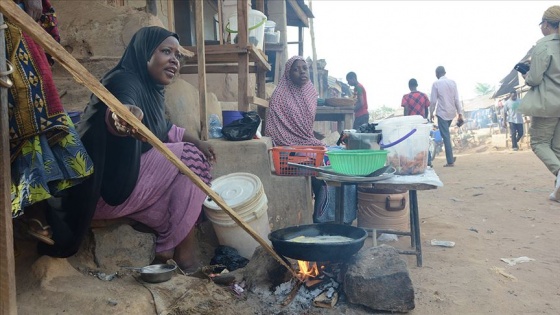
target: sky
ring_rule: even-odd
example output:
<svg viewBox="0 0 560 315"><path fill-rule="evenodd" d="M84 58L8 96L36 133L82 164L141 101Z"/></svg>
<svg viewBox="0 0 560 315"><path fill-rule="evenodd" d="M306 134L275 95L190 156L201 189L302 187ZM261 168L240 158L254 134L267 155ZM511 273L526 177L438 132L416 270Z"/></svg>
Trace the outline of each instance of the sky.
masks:
<svg viewBox="0 0 560 315"><path fill-rule="evenodd" d="M366 88L370 110L384 106L399 108L402 96L409 92L408 82L411 77L419 82L418 90L430 94L432 83L436 80L435 67L442 65L446 69L447 77L457 82L460 100L467 100L478 96L475 89L478 82L499 88L499 82L511 71L513 67L542 36L539 25L544 11L552 5L558 5L558 1L390 1L312 0L311 7L315 17L313 21L317 59L326 59L328 74L346 83L345 76L350 71L356 72L359 81ZM312 57L310 29L306 27L304 35L304 58ZM289 47L290 55L297 54L297 47ZM289 33L288 41L298 40Z"/></svg>

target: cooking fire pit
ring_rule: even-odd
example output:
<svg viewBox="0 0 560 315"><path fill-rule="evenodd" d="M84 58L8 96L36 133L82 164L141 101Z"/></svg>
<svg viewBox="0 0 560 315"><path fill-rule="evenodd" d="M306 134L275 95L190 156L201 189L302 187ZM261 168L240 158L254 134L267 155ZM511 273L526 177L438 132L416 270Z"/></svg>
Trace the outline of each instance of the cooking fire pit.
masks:
<svg viewBox="0 0 560 315"><path fill-rule="evenodd" d="M277 230L270 233L269 238L276 252L281 255L290 258L298 260L319 262L336 261L344 261L361 249L367 236L367 232L362 228L340 224L328 223L315 224L295 226Z"/></svg>

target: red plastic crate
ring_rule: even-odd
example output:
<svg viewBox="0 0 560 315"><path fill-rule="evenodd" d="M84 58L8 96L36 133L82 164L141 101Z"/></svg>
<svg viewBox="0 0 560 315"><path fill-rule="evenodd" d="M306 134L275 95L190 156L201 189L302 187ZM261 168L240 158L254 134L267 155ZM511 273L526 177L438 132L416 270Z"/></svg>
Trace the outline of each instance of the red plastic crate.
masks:
<svg viewBox="0 0 560 315"><path fill-rule="evenodd" d="M326 149L325 147L319 146L283 146L281 147L275 147L271 148L274 167L276 175L289 176L316 176L316 171L302 169L288 165L288 162L318 167L322 165Z"/></svg>

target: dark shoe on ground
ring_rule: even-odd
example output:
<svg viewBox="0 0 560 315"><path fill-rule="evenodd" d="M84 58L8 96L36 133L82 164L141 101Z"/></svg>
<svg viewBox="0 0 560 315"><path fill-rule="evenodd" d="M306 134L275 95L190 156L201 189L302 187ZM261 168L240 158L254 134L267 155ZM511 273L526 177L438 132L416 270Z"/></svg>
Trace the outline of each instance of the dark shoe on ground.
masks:
<svg viewBox="0 0 560 315"><path fill-rule="evenodd" d="M445 164L444 167L454 167L454 163L456 162L456 157L453 157L453 163L449 164L450 163Z"/></svg>

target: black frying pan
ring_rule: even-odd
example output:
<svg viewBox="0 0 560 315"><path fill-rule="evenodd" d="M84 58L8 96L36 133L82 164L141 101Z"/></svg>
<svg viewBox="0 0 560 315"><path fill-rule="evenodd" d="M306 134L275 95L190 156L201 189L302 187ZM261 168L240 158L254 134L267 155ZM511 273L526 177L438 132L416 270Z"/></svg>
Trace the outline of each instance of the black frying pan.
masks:
<svg viewBox="0 0 560 315"><path fill-rule="evenodd" d="M361 249L368 234L364 229L346 225L330 223L322 223L320 224L315 224L295 226L277 230L270 233L269 238L276 252L283 256L298 260L319 262L336 261L344 261ZM299 236L313 237L316 236L344 236L353 239L346 242L318 243L302 243L290 241L290 240Z"/></svg>

